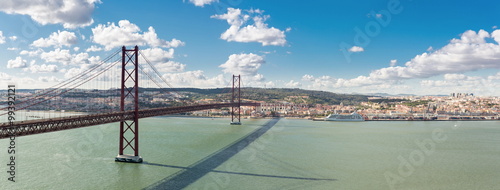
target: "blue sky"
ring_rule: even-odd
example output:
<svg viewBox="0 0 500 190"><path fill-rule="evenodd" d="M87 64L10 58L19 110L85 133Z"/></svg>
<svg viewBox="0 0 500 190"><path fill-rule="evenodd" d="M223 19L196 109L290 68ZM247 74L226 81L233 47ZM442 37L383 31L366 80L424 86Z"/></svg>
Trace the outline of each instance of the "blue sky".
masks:
<svg viewBox="0 0 500 190"><path fill-rule="evenodd" d="M2 0L0 4L0 85L5 86L14 80L21 88L37 88L50 86L88 68L123 45L132 46L137 44L174 87L200 87L205 88L226 87L232 74L242 74L244 86L300 88L346 93L435 94L448 94L454 92L466 92L484 96L499 95L500 69L500 30L497 30L500 6L499 2L482 0L476 1L386 0L329 1L323 0L298 1L230 0L198 0L138 1L74 0L60 1L38 0Z"/></svg>

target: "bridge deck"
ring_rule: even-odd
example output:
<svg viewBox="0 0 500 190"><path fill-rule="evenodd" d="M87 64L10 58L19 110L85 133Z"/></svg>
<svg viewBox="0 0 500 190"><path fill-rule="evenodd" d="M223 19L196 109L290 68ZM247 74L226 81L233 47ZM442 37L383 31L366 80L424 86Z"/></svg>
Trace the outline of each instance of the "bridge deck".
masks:
<svg viewBox="0 0 500 190"><path fill-rule="evenodd" d="M95 114L79 116L72 116L57 118L23 121L15 122L11 125L8 123L0 123L0 139L7 138L11 136L21 136L65 130L84 127L116 122L133 119L134 115L134 111L125 111L123 112L116 112L99 114ZM206 104L186 106L146 109L139 110L139 118L143 118L180 113L209 109L214 109L218 108L236 106L238 103L219 103L215 104ZM259 103L241 103L240 106L259 106Z"/></svg>

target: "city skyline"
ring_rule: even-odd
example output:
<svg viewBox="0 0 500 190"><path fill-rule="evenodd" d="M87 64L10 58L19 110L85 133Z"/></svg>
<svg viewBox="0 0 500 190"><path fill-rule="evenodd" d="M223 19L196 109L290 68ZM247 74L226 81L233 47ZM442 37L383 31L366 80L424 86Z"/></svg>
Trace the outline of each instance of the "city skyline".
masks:
<svg viewBox="0 0 500 190"><path fill-rule="evenodd" d="M0 59L0 83L4 86L13 81L21 88L45 88L70 77L86 69L124 45L129 46L139 45L144 53L174 87L190 87L205 88L226 87L232 74L242 74L244 86L257 87L299 88L330 91L340 93L375 93L433 95L466 92L481 96L499 96L500 78L500 31L496 28L500 24L493 19L499 16L500 3L485 1L471 3L450 1L441 2L400 0L335 2L319 1L281 3L265 1L221 0L186 0L141 2L127 1L114 2L103 0L75 0L53 3L43 0L29 1L0 1L0 49L2 53Z"/></svg>

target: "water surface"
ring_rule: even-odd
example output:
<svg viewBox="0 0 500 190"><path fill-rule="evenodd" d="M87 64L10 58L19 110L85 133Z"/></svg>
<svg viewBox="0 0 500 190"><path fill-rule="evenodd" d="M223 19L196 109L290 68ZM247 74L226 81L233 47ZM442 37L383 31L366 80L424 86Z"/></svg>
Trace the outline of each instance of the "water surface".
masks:
<svg viewBox="0 0 500 190"><path fill-rule="evenodd" d="M185 189L408 189L499 189L500 169L500 121L457 121L423 122L419 121L377 122L315 122L308 120L281 119L278 123L216 167L209 170L197 180L192 180ZM7 152L10 139L0 139L0 189L134 189L153 188L161 182L193 168L197 163L210 157L259 129L270 120L242 120L242 126L229 125L228 118L194 118L156 117L140 119L140 154L144 159L144 164L119 163L113 161L118 151L118 123L16 138L16 182L9 182L6 164L10 161Z"/></svg>

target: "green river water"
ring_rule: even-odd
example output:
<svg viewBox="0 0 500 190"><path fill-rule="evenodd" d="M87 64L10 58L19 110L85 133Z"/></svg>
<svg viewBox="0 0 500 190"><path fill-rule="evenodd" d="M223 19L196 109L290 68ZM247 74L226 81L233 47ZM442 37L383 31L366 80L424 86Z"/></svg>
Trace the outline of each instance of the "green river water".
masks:
<svg viewBox="0 0 500 190"><path fill-rule="evenodd" d="M236 142L247 140L246 136L261 128L270 119L242 120L243 126L229 125L228 118L202 118L156 117L140 119L140 154L145 162L140 164L114 162L114 158L118 152L118 123L15 138L15 182L9 181L8 165L10 161L8 150L10 139L0 139L0 189L162 189L161 184L185 172L203 172L198 178L188 179L185 189L390 189L465 189L500 189L500 121L454 121L424 122L420 121L338 122L325 122L305 120L281 119L271 128L246 146L242 146L223 160L213 156L222 151L230 152L227 148ZM195 166L203 161L212 164L213 168L200 169Z"/></svg>

